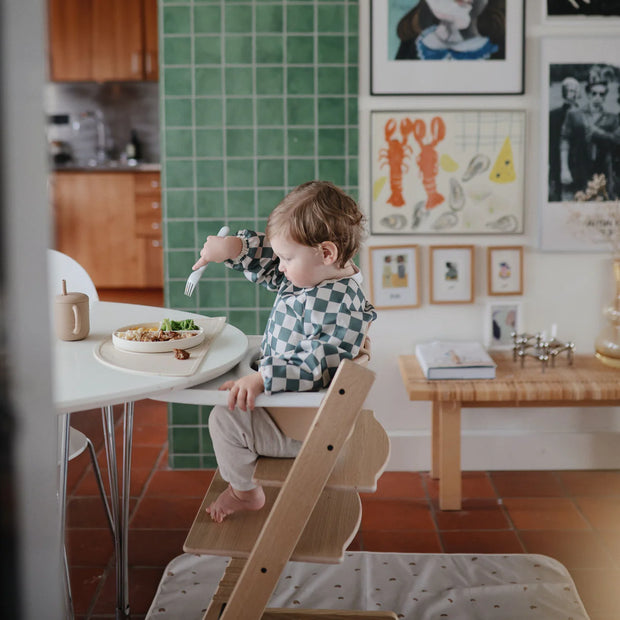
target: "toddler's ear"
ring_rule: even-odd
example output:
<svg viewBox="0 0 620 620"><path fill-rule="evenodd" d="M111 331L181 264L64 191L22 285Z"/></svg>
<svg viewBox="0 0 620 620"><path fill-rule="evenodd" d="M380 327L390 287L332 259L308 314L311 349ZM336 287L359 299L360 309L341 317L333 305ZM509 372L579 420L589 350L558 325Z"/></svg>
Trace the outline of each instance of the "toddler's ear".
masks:
<svg viewBox="0 0 620 620"><path fill-rule="evenodd" d="M320 244L320 250L322 254L323 262L326 265L328 265L336 263L338 259L338 249L334 243L330 241L327 241Z"/></svg>

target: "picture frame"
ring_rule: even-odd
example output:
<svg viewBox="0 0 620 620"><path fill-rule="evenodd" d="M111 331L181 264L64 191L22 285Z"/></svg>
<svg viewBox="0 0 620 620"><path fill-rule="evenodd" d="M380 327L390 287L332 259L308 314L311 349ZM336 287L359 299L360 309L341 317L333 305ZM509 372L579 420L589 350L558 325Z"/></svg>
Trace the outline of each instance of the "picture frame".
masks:
<svg viewBox="0 0 620 620"><path fill-rule="evenodd" d="M491 25L486 32L483 25L479 26L480 36L468 38L464 28L458 32L459 43L448 42L448 37L440 36L446 29L429 8L425 0L371 0L371 80L371 95L503 95L524 93L524 44L525 0L489 1L483 11L484 21ZM464 3L456 3L454 10L460 14L455 18L470 21L471 3L467 9ZM397 34L400 22L400 34L411 35L407 38Z"/></svg>
<svg viewBox="0 0 620 620"><path fill-rule="evenodd" d="M606 137L618 132L620 107L618 100L620 77L620 38L613 36L592 37L548 37L541 40L542 84L542 106L541 133L543 146L540 184L539 245L543 251L604 252L612 250L613 240L620 240L620 172L615 163L615 154ZM595 132L581 130L591 124L588 115L597 107Z"/></svg>
<svg viewBox="0 0 620 620"><path fill-rule="evenodd" d="M595 22L600 23L600 20L620 17L620 4L606 0L545 0L540 4L542 5L543 17L546 22L551 24L558 23L574 23Z"/></svg>
<svg viewBox="0 0 620 620"><path fill-rule="evenodd" d="M394 235L519 234L524 230L524 197L526 118L525 110L375 110L371 112L371 175L370 230L373 235L384 234Z"/></svg>
<svg viewBox="0 0 620 620"><path fill-rule="evenodd" d="M371 302L376 309L417 308L421 305L420 251L418 245L396 245L394 246L375 246L369 248L370 282L370 290Z"/></svg>
<svg viewBox="0 0 620 620"><path fill-rule="evenodd" d="M520 300L514 301L503 301L495 300L487 303L484 318L484 327L483 342L485 347L490 350L511 350L513 346L512 332L522 333L523 329L523 305Z"/></svg>
<svg viewBox="0 0 620 620"><path fill-rule="evenodd" d="M430 255L429 265L430 271L430 304L461 304L474 303L474 245L435 245L429 247Z"/></svg>
<svg viewBox="0 0 620 620"><path fill-rule="evenodd" d="M489 296L518 295L523 295L523 246L489 246L487 249L487 291Z"/></svg>

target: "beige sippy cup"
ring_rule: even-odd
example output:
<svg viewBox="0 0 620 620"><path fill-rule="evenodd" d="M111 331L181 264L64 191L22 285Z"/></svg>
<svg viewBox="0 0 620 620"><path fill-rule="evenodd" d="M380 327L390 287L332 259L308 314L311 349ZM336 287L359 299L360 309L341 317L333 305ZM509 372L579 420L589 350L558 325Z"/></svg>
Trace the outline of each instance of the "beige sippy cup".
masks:
<svg viewBox="0 0 620 620"><path fill-rule="evenodd" d="M66 280L62 279L62 294L55 297L55 325L57 337L62 340L69 341L80 340L86 338L89 332L90 327L89 322L89 298L86 294L78 292L71 292L67 293L66 286Z"/></svg>

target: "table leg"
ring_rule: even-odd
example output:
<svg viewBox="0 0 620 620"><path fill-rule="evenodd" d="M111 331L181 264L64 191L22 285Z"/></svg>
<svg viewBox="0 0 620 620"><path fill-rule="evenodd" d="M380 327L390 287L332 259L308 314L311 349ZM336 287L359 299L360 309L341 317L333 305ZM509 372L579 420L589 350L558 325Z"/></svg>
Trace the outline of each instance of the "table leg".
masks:
<svg viewBox="0 0 620 620"><path fill-rule="evenodd" d="M133 414L134 410L133 403L125 403L123 414L123 453L122 476L122 490L119 485L114 428L114 414L112 406L107 406L102 409L104 435L109 477L111 500L110 506L114 524L115 542L116 594L116 619L130 618L130 610L128 596L128 531L130 492L130 475L132 440Z"/></svg>
<svg viewBox="0 0 620 620"><path fill-rule="evenodd" d="M59 417L60 450L59 461L59 482L60 536L62 571L64 575L65 597L66 612L69 618L73 618L74 614L73 603L66 550L66 506L67 484L67 475L69 452L70 430L70 414L67 413Z"/></svg>
<svg viewBox="0 0 620 620"><path fill-rule="evenodd" d="M440 478L440 446L441 442L440 437L440 426L439 422L440 418L439 409L439 403L436 401L432 401L432 417L431 440L431 469L430 474L431 478L436 479Z"/></svg>
<svg viewBox="0 0 620 620"><path fill-rule="evenodd" d="M460 465L461 437L460 427L461 407L459 402L451 401L441 401L437 402L439 422L439 473L440 477L439 484L439 506L441 510L461 510L461 469Z"/></svg>

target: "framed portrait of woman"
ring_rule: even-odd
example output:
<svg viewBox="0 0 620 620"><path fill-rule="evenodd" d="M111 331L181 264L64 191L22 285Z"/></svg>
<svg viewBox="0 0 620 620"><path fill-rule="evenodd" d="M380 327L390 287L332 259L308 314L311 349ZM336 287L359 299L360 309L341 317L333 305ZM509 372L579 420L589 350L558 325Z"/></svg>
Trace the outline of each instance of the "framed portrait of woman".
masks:
<svg viewBox="0 0 620 620"><path fill-rule="evenodd" d="M522 94L524 90L524 28L525 0L473 0L466 2L459 0L371 0L371 95L452 94Z"/></svg>

